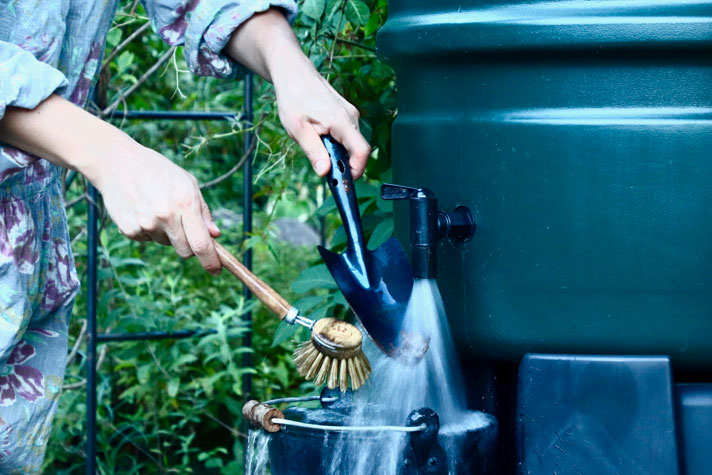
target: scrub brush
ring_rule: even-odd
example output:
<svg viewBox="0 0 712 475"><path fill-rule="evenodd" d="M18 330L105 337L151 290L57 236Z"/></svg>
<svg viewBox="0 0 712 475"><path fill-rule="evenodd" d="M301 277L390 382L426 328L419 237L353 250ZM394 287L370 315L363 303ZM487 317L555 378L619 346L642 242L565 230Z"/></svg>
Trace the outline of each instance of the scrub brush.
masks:
<svg viewBox="0 0 712 475"><path fill-rule="evenodd" d="M371 367L362 349L362 333L353 325L334 318L325 318L312 323L312 335L311 340L304 343L297 348L294 353L294 358L299 374L308 380L315 378L314 383L318 386L326 382L330 390L338 386L343 393L347 388L349 378L354 391L363 385L371 372Z"/></svg>
<svg viewBox="0 0 712 475"><path fill-rule="evenodd" d="M354 325L334 318L326 318L316 321L301 316L299 310L290 304L279 294L250 271L236 258L220 244L215 241L215 246L222 265L235 276L266 306L289 324L299 324L311 329L311 340L301 345L294 351L294 358L299 374L309 380L313 379L317 386L326 383L330 390L339 387L342 392L346 391L350 383L354 391L363 385L371 372L371 367L362 349L362 334Z"/></svg>

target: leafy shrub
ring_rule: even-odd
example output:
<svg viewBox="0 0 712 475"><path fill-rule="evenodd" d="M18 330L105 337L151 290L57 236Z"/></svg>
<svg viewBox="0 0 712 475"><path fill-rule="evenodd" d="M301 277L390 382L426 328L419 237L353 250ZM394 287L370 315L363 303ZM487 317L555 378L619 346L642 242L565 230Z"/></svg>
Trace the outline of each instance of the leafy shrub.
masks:
<svg viewBox="0 0 712 475"><path fill-rule="evenodd" d="M121 236L105 215L101 221L98 318L99 333L195 330L211 330L188 339L99 344L97 448L101 473L241 473L245 434L240 415L243 398L242 375L253 374L253 395L260 399L316 392L315 387L297 376L290 356L296 341L307 338L306 332L296 333L255 302L243 299L240 284L226 272L217 278L206 274L195 260L181 261L173 250L151 243L133 243ZM320 179L312 172L305 157L280 126L271 84L255 79L256 149L254 163L254 234L241 235L242 169L203 192L212 210L224 210L221 242L240 254L252 249L255 272L312 317L347 316L346 304L320 262L315 246L295 246L277 239L275 219L295 218L323 232L332 248L343 246L345 238L333 202ZM377 199L379 180L389 177L389 131L395 112L393 71L375 59L375 34L386 18L386 0L304 0L294 28L306 52L338 91L361 110L363 132L374 148L365 178L356 186L371 248L391 235L390 207ZM219 122L179 121L114 121L143 144L154 148L194 173L202 183L214 179L233 167L242 154L246 126L239 121ZM76 301L70 332L70 356L65 385L46 456L46 468L53 473L84 472L86 427L84 326L86 321L86 294L84 289ZM119 106L134 110L201 110L240 111L243 103L243 83L190 75L179 51L135 92L122 99ZM106 89L107 105L121 96L168 48L150 31L140 35L112 58L107 67L111 77ZM76 178L67 189L68 215L78 270L86 290L86 182ZM106 57L148 20L133 0L121 4L108 38ZM242 338L247 328L242 315L254 309L252 348L243 347ZM246 353L252 354L254 367L244 367L241 360Z"/></svg>

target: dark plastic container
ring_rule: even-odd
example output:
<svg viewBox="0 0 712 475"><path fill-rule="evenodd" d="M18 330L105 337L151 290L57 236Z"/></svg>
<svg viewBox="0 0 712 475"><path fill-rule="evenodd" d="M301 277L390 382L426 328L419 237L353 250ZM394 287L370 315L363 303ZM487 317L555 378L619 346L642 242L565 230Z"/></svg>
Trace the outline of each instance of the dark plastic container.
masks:
<svg viewBox="0 0 712 475"><path fill-rule="evenodd" d="M367 432L351 434L286 426L281 431L269 434L268 446L271 472L275 475L313 475L341 473L395 473L400 475L439 474L475 475L492 473L498 422L491 416L473 410L468 416L477 419L477 424L464 425L453 431L441 427L437 437L437 447L426 447L427 453L414 453L421 447L413 447L407 434L402 433L395 435L390 432ZM318 409L290 408L284 411L285 417L297 421L333 425L348 425L348 412L341 409ZM382 463L391 460L384 452L389 453L394 444L405 443L404 450L393 457L393 463ZM442 448L455 448L458 456L450 458ZM361 462L352 462L354 455L360 457ZM347 437L351 439L351 445L345 441Z"/></svg>
<svg viewBox="0 0 712 475"><path fill-rule="evenodd" d="M390 0L388 21L379 35L378 53L396 69L399 113L393 128L394 183L432 188L444 209L466 204L474 213L478 228L473 240L461 249L445 243L439 253L439 284L462 358L518 361L524 353L667 354L678 369L712 369L712 1L530 1ZM408 205L396 205L397 235L407 244Z"/></svg>

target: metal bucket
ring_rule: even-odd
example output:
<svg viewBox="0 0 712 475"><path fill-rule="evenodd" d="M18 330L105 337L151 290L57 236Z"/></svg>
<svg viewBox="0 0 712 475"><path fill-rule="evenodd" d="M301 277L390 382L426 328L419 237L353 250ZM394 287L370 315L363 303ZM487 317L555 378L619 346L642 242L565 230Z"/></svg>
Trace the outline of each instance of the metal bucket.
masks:
<svg viewBox="0 0 712 475"><path fill-rule="evenodd" d="M271 472L276 475L311 475L343 473L353 473L360 468L361 473L434 474L479 474L492 473L495 443L497 434L497 422L492 416L476 411L470 412L461 426L439 428L436 415L426 408L412 413L406 425L413 427L426 421L428 427L424 432L398 433L396 437L389 431L363 432L341 432L334 430L321 430L285 425L279 432L269 433L268 447ZM297 422L342 427L349 424L350 403L314 409L291 407L284 411L285 419ZM388 468L377 464L384 459L383 451L392 451L394 443L402 443L403 450L384 456L389 460ZM353 460L358 455L360 463ZM353 453L353 448L357 448L358 454Z"/></svg>

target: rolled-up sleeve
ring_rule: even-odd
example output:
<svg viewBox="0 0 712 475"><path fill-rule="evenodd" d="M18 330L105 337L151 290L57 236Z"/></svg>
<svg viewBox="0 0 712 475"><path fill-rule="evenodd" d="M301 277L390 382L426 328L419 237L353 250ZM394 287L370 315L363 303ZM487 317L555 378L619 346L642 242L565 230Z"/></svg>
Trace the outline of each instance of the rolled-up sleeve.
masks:
<svg viewBox="0 0 712 475"><path fill-rule="evenodd" d="M33 109L59 88L67 85L67 78L59 71L53 67L37 59L30 53L11 43L0 41L0 120L4 115L7 107L12 106L29 109Z"/></svg>
<svg viewBox="0 0 712 475"><path fill-rule="evenodd" d="M255 14L276 7L281 8L287 18L291 23L298 12L295 0L142 0L151 20L152 25L157 34L171 45L185 44L185 57L189 67L194 73L207 76L234 77L240 70L238 63L226 55L223 51L233 32L243 23Z"/></svg>

